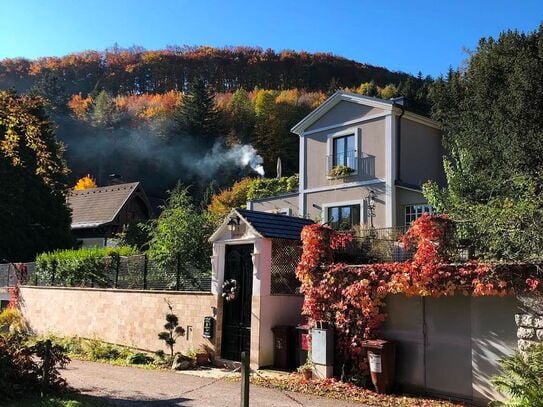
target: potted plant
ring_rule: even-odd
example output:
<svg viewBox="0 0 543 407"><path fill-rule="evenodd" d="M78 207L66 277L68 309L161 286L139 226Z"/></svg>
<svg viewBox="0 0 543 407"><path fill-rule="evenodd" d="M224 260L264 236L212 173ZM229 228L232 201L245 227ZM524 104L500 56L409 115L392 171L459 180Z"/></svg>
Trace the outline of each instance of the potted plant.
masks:
<svg viewBox="0 0 543 407"><path fill-rule="evenodd" d="M341 178L346 177L350 175L356 171L352 168L344 165L336 165L329 171L328 176L334 178Z"/></svg>
<svg viewBox="0 0 543 407"><path fill-rule="evenodd" d="M309 380L312 378L313 364L308 354L308 358L304 364L298 367L297 371L303 375L304 379Z"/></svg>
<svg viewBox="0 0 543 407"><path fill-rule="evenodd" d="M209 355L206 349L202 346L200 347L199 347L195 354L196 362L197 366L203 366L209 364L210 358L209 360Z"/></svg>

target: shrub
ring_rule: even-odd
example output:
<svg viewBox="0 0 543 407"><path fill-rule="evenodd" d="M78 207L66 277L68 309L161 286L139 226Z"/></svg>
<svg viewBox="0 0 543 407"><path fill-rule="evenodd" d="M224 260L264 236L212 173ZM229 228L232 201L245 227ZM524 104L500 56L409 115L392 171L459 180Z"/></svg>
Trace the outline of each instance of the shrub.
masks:
<svg viewBox="0 0 543 407"><path fill-rule="evenodd" d="M21 313L16 309L11 308L7 308L0 312L0 334L5 333L9 333L13 334L20 333L24 333L28 331L28 329L24 320Z"/></svg>
<svg viewBox="0 0 543 407"><path fill-rule="evenodd" d="M169 309L169 313L167 313L165 317L167 323L164 325L165 331L158 333L158 339L163 340L170 350L170 355L173 356L174 354L174 346L178 337L183 336L185 333L183 327L179 326L179 321L177 316L173 312L173 308L171 304L166 300L165 300Z"/></svg>
<svg viewBox="0 0 543 407"><path fill-rule="evenodd" d="M273 196L295 191L298 189L299 179L298 174L289 177L273 178L259 178L254 180L249 187L246 199L251 200Z"/></svg>
<svg viewBox="0 0 543 407"><path fill-rule="evenodd" d="M126 361L127 364L135 364L139 365L146 364L153 362L153 359L145 354L140 352L136 353L132 353L127 356Z"/></svg>
<svg viewBox="0 0 543 407"><path fill-rule="evenodd" d="M85 356L92 360L109 360L126 359L131 353L129 349L125 347L116 345L109 344L109 343L94 339L82 340L82 348Z"/></svg>
<svg viewBox="0 0 543 407"><path fill-rule="evenodd" d="M65 350L60 346L56 345L48 346L47 341L39 341L32 345L25 344L23 336L13 335L11 336L0 336L0 400L7 400L35 393L43 389L56 392L63 390L67 385L58 372L58 368L65 365L69 360L65 354ZM47 367L44 363L44 357L47 352L50 356L50 363ZM44 387L42 382L45 375L48 379L48 385Z"/></svg>
<svg viewBox="0 0 543 407"><path fill-rule="evenodd" d="M88 282L92 282L98 286L105 286L109 285L114 277L113 272L116 262L120 256L128 256L137 254L136 249L131 247L119 247L115 248L88 248L76 250L62 250L49 253L43 253L36 257L36 274L38 279L50 282L57 282L62 285L71 286L77 286L84 285Z"/></svg>
<svg viewBox="0 0 543 407"><path fill-rule="evenodd" d="M510 396L511 399L500 405L520 407L539 407L543 406L543 344L538 344L529 347L525 352L517 352L511 356L504 358L501 362L502 375L497 376L492 379L492 383L496 389Z"/></svg>

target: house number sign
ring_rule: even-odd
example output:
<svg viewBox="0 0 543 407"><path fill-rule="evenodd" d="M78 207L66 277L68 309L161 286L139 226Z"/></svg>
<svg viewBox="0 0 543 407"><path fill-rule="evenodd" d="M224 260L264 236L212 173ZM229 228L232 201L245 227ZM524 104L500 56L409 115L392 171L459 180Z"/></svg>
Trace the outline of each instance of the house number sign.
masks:
<svg viewBox="0 0 543 407"><path fill-rule="evenodd" d="M368 355L369 357L370 371L376 373L382 373L382 368L381 355L376 354L369 352Z"/></svg>
<svg viewBox="0 0 543 407"><path fill-rule="evenodd" d="M209 339L213 338L213 333L214 321L213 317L209 316L204 317L203 333L203 337Z"/></svg>

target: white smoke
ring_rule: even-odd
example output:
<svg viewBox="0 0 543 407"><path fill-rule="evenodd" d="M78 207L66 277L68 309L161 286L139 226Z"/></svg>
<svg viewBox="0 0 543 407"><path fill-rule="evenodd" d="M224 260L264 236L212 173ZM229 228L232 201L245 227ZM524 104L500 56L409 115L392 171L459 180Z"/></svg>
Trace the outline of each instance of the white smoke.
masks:
<svg viewBox="0 0 543 407"><path fill-rule="evenodd" d="M201 158L196 158L192 165L197 172L209 174L216 173L222 167L226 165L233 165L239 168L243 169L248 166L262 177L264 176L263 159L257 152L253 146L246 144L236 144L228 148L217 142L213 147L211 151Z"/></svg>
<svg viewBox="0 0 543 407"><path fill-rule="evenodd" d="M241 145L237 144L239 145L234 145L231 149L227 151L227 154L233 162L237 163L242 168L249 166L256 172L263 177L265 174L263 166L263 158L259 155L257 153L254 147L250 145Z"/></svg>

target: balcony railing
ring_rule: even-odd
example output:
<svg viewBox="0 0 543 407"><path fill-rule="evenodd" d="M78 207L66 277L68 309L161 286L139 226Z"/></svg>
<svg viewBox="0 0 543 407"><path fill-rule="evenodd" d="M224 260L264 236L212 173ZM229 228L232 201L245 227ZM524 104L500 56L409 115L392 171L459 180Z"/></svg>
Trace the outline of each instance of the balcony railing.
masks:
<svg viewBox="0 0 543 407"><path fill-rule="evenodd" d="M395 227L391 228L365 228L352 232L354 235L352 241L347 244L345 248L339 249L334 253L334 261L350 264L364 264L408 261L412 259L416 249L415 247L407 248L399 241L401 236L407 232L408 227ZM464 262L474 258L474 247L472 243L463 241L457 238L455 231L452 230L445 235L444 240L448 246L448 252L449 260L454 263L459 262Z"/></svg>
<svg viewBox="0 0 543 407"><path fill-rule="evenodd" d="M326 173L329 175L334 167L343 166L352 169L352 174L345 175L344 177L356 174L365 179L371 179L375 178L375 156L370 155L363 152L359 153L355 150L344 153L340 153L333 155L328 155L326 158ZM336 176L335 178L340 178Z"/></svg>
<svg viewBox="0 0 543 407"><path fill-rule="evenodd" d="M352 241L347 244L345 248L337 250L335 254L335 261L350 264L363 264L393 262L403 262L411 259L413 255L413 250L406 250L398 240L405 232L407 228L401 227L394 228L367 228L361 229L355 232Z"/></svg>

